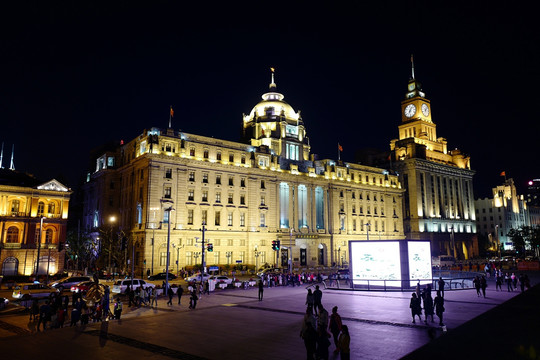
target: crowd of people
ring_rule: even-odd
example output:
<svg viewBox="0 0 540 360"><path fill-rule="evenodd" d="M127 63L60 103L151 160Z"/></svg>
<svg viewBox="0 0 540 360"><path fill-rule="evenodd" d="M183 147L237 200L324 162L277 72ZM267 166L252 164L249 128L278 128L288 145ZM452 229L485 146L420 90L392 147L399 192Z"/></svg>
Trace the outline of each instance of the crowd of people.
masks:
<svg viewBox="0 0 540 360"><path fill-rule="evenodd" d="M431 285L427 284L422 290L419 282L411 296L410 305L412 319L412 323L416 323L416 316L418 316L420 322L422 322L422 310L424 310L424 323L427 324L430 316L431 318L431 322L434 323L434 314L436 314L439 319L439 325L443 327L443 314L445 310L444 305L444 292L440 290L437 290L435 298L432 298L432 293ZM444 290L444 283L442 287Z"/></svg>

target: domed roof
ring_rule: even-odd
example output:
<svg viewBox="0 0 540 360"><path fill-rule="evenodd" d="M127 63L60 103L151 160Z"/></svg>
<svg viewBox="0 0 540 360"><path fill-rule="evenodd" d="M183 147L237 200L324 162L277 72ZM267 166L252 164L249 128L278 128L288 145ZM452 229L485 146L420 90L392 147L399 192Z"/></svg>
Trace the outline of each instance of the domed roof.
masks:
<svg viewBox="0 0 540 360"><path fill-rule="evenodd" d="M276 85L274 81L274 74L272 71L272 81L269 87L271 91L262 95L262 101L255 105L249 114L246 118L251 119L258 117L263 117L267 116L267 112L271 110L271 115L275 116L279 116L284 115L286 119L290 119L296 121L300 119L300 114L294 111L291 105L284 101L284 95L280 93L276 92Z"/></svg>

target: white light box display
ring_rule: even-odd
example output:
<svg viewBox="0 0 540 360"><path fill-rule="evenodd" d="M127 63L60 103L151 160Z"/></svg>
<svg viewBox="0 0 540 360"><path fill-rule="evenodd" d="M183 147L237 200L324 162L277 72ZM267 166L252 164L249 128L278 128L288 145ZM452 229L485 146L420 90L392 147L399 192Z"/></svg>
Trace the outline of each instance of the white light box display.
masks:
<svg viewBox="0 0 540 360"><path fill-rule="evenodd" d="M431 252L430 243L426 241L408 241L408 252L409 272L410 286L416 286L419 279L421 284L431 284L432 275Z"/></svg>
<svg viewBox="0 0 540 360"><path fill-rule="evenodd" d="M350 244L350 255L353 284L367 284L368 278L370 285L384 285L384 280L392 280L386 282L386 286L393 287L401 287L401 272L400 247L398 241L352 241Z"/></svg>

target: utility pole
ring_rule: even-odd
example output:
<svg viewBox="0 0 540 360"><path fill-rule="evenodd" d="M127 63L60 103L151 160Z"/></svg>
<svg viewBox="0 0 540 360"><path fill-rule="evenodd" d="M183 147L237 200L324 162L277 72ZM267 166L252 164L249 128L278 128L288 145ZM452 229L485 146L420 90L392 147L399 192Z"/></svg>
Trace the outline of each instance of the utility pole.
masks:
<svg viewBox="0 0 540 360"><path fill-rule="evenodd" d="M202 230L202 249L201 253L202 259L201 266L202 264L201 279L201 283L202 281L202 275L207 272L206 271L205 252L205 233L206 229L205 226L205 222L203 222L201 232Z"/></svg>

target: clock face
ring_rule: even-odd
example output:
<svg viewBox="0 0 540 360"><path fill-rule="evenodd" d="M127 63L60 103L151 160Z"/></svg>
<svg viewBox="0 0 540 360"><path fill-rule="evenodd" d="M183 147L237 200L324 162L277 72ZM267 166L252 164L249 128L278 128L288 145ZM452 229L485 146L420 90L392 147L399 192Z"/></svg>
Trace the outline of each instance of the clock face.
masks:
<svg viewBox="0 0 540 360"><path fill-rule="evenodd" d="M408 87L409 91L410 91L414 90L415 86L415 84L413 83L409 84Z"/></svg>
<svg viewBox="0 0 540 360"><path fill-rule="evenodd" d="M427 117L429 114L429 106L428 108L427 104L422 104L421 109L421 110L423 114L423 115Z"/></svg>
<svg viewBox="0 0 540 360"><path fill-rule="evenodd" d="M410 118L416 113L416 109L415 105L412 104L408 104L410 105L407 105L404 111L404 113L406 117Z"/></svg>

